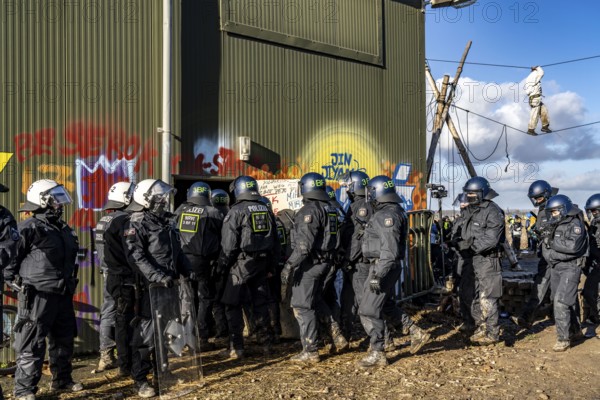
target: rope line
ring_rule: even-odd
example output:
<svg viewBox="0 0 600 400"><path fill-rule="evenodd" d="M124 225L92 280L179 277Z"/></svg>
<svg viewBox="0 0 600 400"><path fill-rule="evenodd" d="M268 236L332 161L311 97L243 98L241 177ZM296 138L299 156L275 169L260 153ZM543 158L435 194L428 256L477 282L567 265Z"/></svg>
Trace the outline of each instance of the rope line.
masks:
<svg viewBox="0 0 600 400"><path fill-rule="evenodd" d="M527 131L517 128L513 127L502 122L485 116L464 108L452 104L451 107L473 114L481 118L488 120L497 124L505 126L516 131L521 132L527 134ZM584 124L568 127L554 130L550 133L554 133L578 128L598 124L600 124L600 120Z"/></svg>
<svg viewBox="0 0 600 400"><path fill-rule="evenodd" d="M530 66L523 66L504 64L485 63L479 62L471 62L465 61L464 64L484 66L497 67L505 68L526 69L530 69ZM579 62L597 58L600 58L600 55L595 55L593 56L586 57L575 59L562 61L543 65L540 66L544 67L549 67L571 63ZM454 63L458 64L461 61L448 60L427 58L427 61L439 62L448 63Z"/></svg>

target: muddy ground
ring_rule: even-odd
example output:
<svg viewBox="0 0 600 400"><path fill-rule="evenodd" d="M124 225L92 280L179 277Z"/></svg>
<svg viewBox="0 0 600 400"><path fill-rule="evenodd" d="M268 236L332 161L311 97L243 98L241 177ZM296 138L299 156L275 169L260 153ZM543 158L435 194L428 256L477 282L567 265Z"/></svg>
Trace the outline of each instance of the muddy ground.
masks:
<svg viewBox="0 0 600 400"><path fill-rule="evenodd" d="M313 366L297 366L287 360L301 348L296 342L288 341L275 346L274 355L268 358L252 353L252 343L248 348L248 357L241 361L222 361L215 350L204 354L202 386L184 398L189 399L470 399L600 399L600 339L596 337L577 343L565 353L555 353L551 350L556 338L553 324L550 319L538 321L531 330L520 330L507 319L502 319L501 343L486 347L470 346L467 337L455 328L460 323L455 317L438 312L432 304L421 307L410 305L406 308L423 328L432 333L435 339L414 357L408 350L409 339L406 335L396 338L398 350L388 353L389 367L364 370L357 367L356 363L365 353L359 348L360 340L353 341L351 351L343 354L330 354L325 350L321 350L322 362ZM97 362L93 357L76 360L74 376L86 385L86 391L80 394L47 395L49 376L45 374L41 384L40 399L74 399L78 398L105 399L136 398L131 380L114 378L114 373L90 374ZM13 389L10 378L4 377L0 381L6 393Z"/></svg>

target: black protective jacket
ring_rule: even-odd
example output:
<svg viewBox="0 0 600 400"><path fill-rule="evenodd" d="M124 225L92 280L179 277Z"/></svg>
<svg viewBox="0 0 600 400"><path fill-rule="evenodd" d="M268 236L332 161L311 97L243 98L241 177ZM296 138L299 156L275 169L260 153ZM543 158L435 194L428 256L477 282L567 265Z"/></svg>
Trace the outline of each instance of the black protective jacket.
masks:
<svg viewBox="0 0 600 400"><path fill-rule="evenodd" d="M17 256L11 260L10 264L4 271L4 277L6 281L13 281L16 275L20 276L24 284L32 286L39 292L59 294L74 294L78 282L73 275L75 270L79 242L76 233L63 220L48 219L45 213L35 213L33 216L18 224L20 236L17 246Z"/></svg>
<svg viewBox="0 0 600 400"><path fill-rule="evenodd" d="M190 261L193 269L198 273L201 265L205 265L218 258L220 249L220 239L223 222L223 215L215 207L208 205L200 205L190 202L183 202L175 212L176 216L177 226L180 235L183 251Z"/></svg>
<svg viewBox="0 0 600 400"><path fill-rule="evenodd" d="M399 266L401 261L405 258L407 236L408 232L408 221L406 213L402 207L396 203L381 203L376 206L373 215L367 224L362 243L362 253L370 262L375 261L375 274L380 277L384 276L391 270Z"/></svg>
<svg viewBox="0 0 600 400"><path fill-rule="evenodd" d="M16 249L20 236L17 227L17 223L14 217L10 211L4 207L0 205L0 271L4 269L14 257L16 254Z"/></svg>
<svg viewBox="0 0 600 400"><path fill-rule="evenodd" d="M168 276L178 278L180 274L187 278L191 272L190 262L184 254L182 250L179 235L175 228L168 219L159 217L148 211L141 211L132 213L124 232L127 249L126 248L128 262L134 270L140 272L148 282L158 283Z"/></svg>
<svg viewBox="0 0 600 400"><path fill-rule="evenodd" d="M362 255L362 241L365 229L373 213L371 205L366 201L364 196L357 196L351 203L346 214L343 224L340 228L341 236L341 246L344 251L344 257L348 262L353 263L361 261Z"/></svg>
<svg viewBox="0 0 600 400"><path fill-rule="evenodd" d="M292 254L291 239L291 233L293 229L294 219L294 212L289 209L286 209L279 211L276 217L277 225L277 231L281 247L282 262L286 262Z"/></svg>
<svg viewBox="0 0 600 400"><path fill-rule="evenodd" d="M544 257L550 266L554 267L558 265L571 265L576 264L583 268L585 261L585 257L588 255L589 247L588 235L584 224L579 215L579 209L575 208L572 212L556 225L552 232L552 234L543 241L542 250Z"/></svg>
<svg viewBox="0 0 600 400"><path fill-rule="evenodd" d="M292 246L292 253L287 262L290 265L295 268L301 265L309 256L317 259L331 257L339 245L338 213L337 209L328 202L324 201L305 199L303 207L299 209L295 216L293 231L291 232Z"/></svg>
<svg viewBox="0 0 600 400"><path fill-rule="evenodd" d="M133 271L127 260L126 244L124 240L124 231L125 227L128 223L130 213L123 211L115 211L109 213L101 218L96 227L95 236L95 243L101 265L101 269L111 274L118 275L125 277L133 277Z"/></svg>
<svg viewBox="0 0 600 400"><path fill-rule="evenodd" d="M275 260L279 260L281 256L281 249L274 217L265 204L259 201L247 200L242 200L235 203L231 208L228 214L224 217L221 238L221 248L227 264L231 266L241 255L244 257L248 256L253 257L257 254L266 253Z"/></svg>
<svg viewBox="0 0 600 400"><path fill-rule="evenodd" d="M505 239L505 224L504 213L500 207L492 201L488 200L484 200L481 204L469 206L463 210L464 214L464 222L462 223L461 234L462 239L468 242L472 242L470 249L476 254L487 256L493 253L497 254L501 251L500 247Z"/></svg>
<svg viewBox="0 0 600 400"><path fill-rule="evenodd" d="M589 242L589 259L590 263L595 261L595 267L600 269L600 218L594 218L591 223L588 230Z"/></svg>

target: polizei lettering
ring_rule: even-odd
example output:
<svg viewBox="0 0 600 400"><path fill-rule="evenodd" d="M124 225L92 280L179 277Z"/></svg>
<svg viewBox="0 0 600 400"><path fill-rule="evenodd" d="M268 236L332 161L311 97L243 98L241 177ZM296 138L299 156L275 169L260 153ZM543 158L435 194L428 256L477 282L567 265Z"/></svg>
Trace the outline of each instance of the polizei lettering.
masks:
<svg viewBox="0 0 600 400"><path fill-rule="evenodd" d="M267 206L263 205L252 205L247 207L250 212L268 212L268 210Z"/></svg>

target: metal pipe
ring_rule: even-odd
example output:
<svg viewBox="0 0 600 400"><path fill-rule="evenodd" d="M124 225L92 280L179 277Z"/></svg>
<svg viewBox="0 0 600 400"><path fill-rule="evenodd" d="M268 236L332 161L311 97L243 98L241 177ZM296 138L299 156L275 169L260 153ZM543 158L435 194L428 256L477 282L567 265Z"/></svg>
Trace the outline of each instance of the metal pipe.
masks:
<svg viewBox="0 0 600 400"><path fill-rule="evenodd" d="M172 67L171 56L172 50L171 46L172 40L172 0L163 0L163 24L162 37L163 41L162 62L162 128L159 130L162 134L162 180L167 183L171 184L171 108L172 100L171 96L172 78Z"/></svg>

